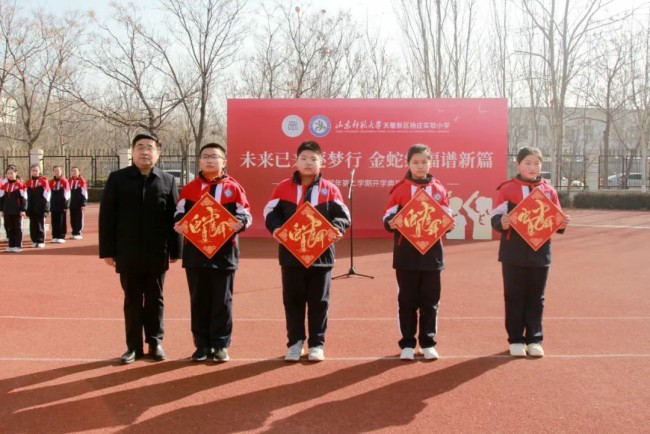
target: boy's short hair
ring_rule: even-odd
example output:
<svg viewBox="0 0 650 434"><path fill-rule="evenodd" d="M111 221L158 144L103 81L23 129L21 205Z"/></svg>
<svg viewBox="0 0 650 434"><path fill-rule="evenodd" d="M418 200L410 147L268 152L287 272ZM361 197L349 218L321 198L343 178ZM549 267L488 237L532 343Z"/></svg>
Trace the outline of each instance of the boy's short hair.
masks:
<svg viewBox="0 0 650 434"><path fill-rule="evenodd" d="M199 156L203 151L203 150L211 148L219 150L223 153L224 157L226 157L227 153L225 147L218 143L212 142L202 146L199 151Z"/></svg>
<svg viewBox="0 0 650 434"><path fill-rule="evenodd" d="M74 165L72 166L71 166L70 170L76 169L79 170L79 167L75 165Z"/></svg>
<svg viewBox="0 0 650 434"><path fill-rule="evenodd" d="M61 169L62 169L62 166L60 165L54 165L52 169L53 169L53 170L58 168Z"/></svg>
<svg viewBox="0 0 650 434"><path fill-rule="evenodd" d="M34 163L32 164L31 164L29 168L30 168L30 170L33 168L39 168L40 171L40 164L38 163Z"/></svg>
<svg viewBox="0 0 650 434"><path fill-rule="evenodd" d="M17 173L17 169L16 165L10 164L6 167L5 174L10 170L11 170Z"/></svg>
<svg viewBox="0 0 650 434"><path fill-rule="evenodd" d="M525 146L518 151L516 158L517 163L521 163L526 157L530 155L534 155L538 157L542 162L543 160L543 156L540 149L536 147L529 146Z"/></svg>
<svg viewBox="0 0 650 434"><path fill-rule="evenodd" d="M426 145L422 144L413 144L409 149L407 153L407 164L409 163L413 155L416 154L421 153L426 155L429 160L431 159L431 152L430 148Z"/></svg>
<svg viewBox="0 0 650 434"><path fill-rule="evenodd" d="M297 150L296 155L299 156L301 152L306 151L311 151L320 156L322 155L322 151L319 144L317 142L313 141L303 141L299 146Z"/></svg>

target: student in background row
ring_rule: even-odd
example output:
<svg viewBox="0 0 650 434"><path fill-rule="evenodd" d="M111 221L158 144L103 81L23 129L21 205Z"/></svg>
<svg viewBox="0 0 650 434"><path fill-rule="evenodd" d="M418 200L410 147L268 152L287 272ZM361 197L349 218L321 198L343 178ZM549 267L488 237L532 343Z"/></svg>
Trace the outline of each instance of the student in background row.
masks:
<svg viewBox="0 0 650 434"><path fill-rule="evenodd" d="M22 220L25 215L27 207L27 196L25 186L19 178L16 166L10 164L5 171L5 179L0 184L0 212L3 216L4 220L5 231L7 235L9 245L4 251L8 253L17 253L22 252L22 240L23 236L22 227Z"/></svg>
<svg viewBox="0 0 650 434"><path fill-rule="evenodd" d="M88 193L86 180L81 176L79 168L76 166L72 166L71 171L71 176L68 181L70 188L70 201L69 206L70 214L71 238L75 240L80 240L83 238L82 234L84 223L84 211L88 198Z"/></svg>
<svg viewBox="0 0 650 434"><path fill-rule="evenodd" d="M27 199L27 215L30 220L30 235L32 242L32 247L41 248L45 248L45 218L50 210L50 199L51 195L49 183L46 177L41 175L39 163L30 165L30 179L26 181Z"/></svg>
<svg viewBox="0 0 650 434"><path fill-rule="evenodd" d="M49 181L49 185L51 193L51 200L50 204L51 218L52 243L66 243L65 239L67 232L67 213L70 197L70 187L68 181L63 175L61 166L53 166L53 178Z"/></svg>

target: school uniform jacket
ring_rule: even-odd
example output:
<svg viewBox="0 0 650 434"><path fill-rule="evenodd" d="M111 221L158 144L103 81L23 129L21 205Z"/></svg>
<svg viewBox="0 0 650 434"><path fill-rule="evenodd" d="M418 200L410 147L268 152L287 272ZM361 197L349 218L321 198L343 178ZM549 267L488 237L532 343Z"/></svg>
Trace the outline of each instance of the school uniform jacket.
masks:
<svg viewBox="0 0 650 434"><path fill-rule="evenodd" d="M10 181L6 180L0 187L0 209L6 216L15 216L27 210L27 195L25 186L23 182L19 180Z"/></svg>
<svg viewBox="0 0 650 434"><path fill-rule="evenodd" d="M504 230L501 224L501 217L512 210L520 202L537 187L557 206L561 209L557 193L553 187L540 177L536 180L531 182L524 180L518 176L501 184L498 189L497 205L492 212L491 221L492 227L501 234L498 258L500 262L518 266L537 267L548 267L551 262L551 243L550 239L536 251L532 249L520 235L513 229ZM563 233L565 229L559 229L557 233Z"/></svg>
<svg viewBox="0 0 650 434"><path fill-rule="evenodd" d="M343 234L351 223L350 213L342 198L341 194L337 186L324 178L319 174L311 185L304 187L301 182L300 174L297 170L292 177L284 180L277 185L264 209L265 225L271 233L282 226L295 212L303 202L308 201L333 225ZM281 266L292 267L305 267L286 247L279 243L279 262ZM335 248L333 243L312 265L312 267L333 267L335 260Z"/></svg>
<svg viewBox="0 0 650 434"><path fill-rule="evenodd" d="M27 192L27 216L33 216L42 215L50 211L50 198L51 194L48 179L43 176L38 177L31 177L25 184Z"/></svg>
<svg viewBox="0 0 650 434"><path fill-rule="evenodd" d="M180 221L185 215L205 193L209 193L237 219L242 222L244 226L239 232L243 231L252 224L252 217L250 213L250 207L243 187L233 178L227 175L211 180L206 179L201 171L198 177L183 187L176 209L175 218L176 222ZM229 270L237 270L239 263L239 244L237 232L210 258L206 257L202 252L185 238L183 246L183 268L211 268Z"/></svg>
<svg viewBox="0 0 650 434"><path fill-rule="evenodd" d="M174 216L178 195L178 190L174 177L155 167L147 177L143 176L137 166L133 165L110 173L100 201L99 219L99 258L115 258L117 273L161 274L169 268L169 259L179 259L181 252L181 236L173 230Z"/></svg>
<svg viewBox="0 0 650 434"><path fill-rule="evenodd" d="M88 198L87 184L84 178L80 176L78 177L73 176L69 178L70 192L70 200L69 209L78 209L86 206Z"/></svg>
<svg viewBox="0 0 650 434"><path fill-rule="evenodd" d="M50 212L63 212L68 209L69 202L71 194L68 180L64 177L50 179L49 184L51 193L50 204Z"/></svg>
<svg viewBox="0 0 650 434"><path fill-rule="evenodd" d="M423 255L398 231L390 228L389 223L395 216L411 199L419 189L424 189L452 216L452 212L449 207L447 191L440 181L430 175L421 180L412 178L409 171L406 177L391 189L390 198L385 210L383 219L385 230L394 233L393 263L393 269L420 271L427 271L442 270L444 266L444 257L441 238Z"/></svg>

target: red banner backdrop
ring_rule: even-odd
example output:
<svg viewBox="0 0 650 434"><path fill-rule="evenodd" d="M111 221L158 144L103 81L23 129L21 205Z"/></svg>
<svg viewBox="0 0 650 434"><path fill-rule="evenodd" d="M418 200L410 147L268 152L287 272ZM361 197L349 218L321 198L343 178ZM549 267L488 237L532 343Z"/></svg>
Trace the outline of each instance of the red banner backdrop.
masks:
<svg viewBox="0 0 650 434"><path fill-rule="evenodd" d="M382 220L390 189L405 176L407 169L406 155L409 147L417 143L427 144L432 150L432 172L450 191L450 205L457 221L456 229L445 236L449 239L493 239L489 218L497 187L507 177L507 103L504 99L232 99L228 103L228 171L245 187L255 222L244 234L251 236L271 236L264 227L262 211L275 185L293 174L296 149L303 140L315 140L320 144L324 154L323 176L338 185L348 205L350 180L353 169L353 219L355 237L387 237Z"/></svg>

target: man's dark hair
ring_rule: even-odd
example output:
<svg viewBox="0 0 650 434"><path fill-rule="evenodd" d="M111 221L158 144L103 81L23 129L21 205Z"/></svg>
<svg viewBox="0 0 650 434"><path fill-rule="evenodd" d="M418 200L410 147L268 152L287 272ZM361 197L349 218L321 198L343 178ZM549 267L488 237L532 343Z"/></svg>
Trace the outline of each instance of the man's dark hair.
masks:
<svg viewBox="0 0 650 434"><path fill-rule="evenodd" d="M144 131L139 133L134 136L131 143L131 147L133 148L138 140L143 139L151 139L155 141L157 148L161 148L161 143L158 137L155 133L148 131Z"/></svg>

